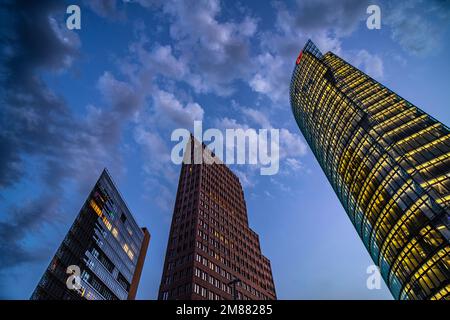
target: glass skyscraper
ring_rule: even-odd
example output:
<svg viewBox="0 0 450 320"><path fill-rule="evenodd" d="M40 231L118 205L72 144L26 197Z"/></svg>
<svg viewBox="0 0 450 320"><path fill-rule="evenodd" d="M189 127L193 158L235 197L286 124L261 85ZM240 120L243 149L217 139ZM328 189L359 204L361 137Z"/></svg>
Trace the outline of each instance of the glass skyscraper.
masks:
<svg viewBox="0 0 450 320"><path fill-rule="evenodd" d="M41 279L32 295L31 300L77 300L81 299L98 300L117 300L134 299L136 294L149 242L150 236L146 228L139 228L132 215L119 193L106 168L101 175ZM76 268L79 274L74 274ZM78 281L73 277L77 277Z"/></svg>
<svg viewBox="0 0 450 320"><path fill-rule="evenodd" d="M375 263L380 267L380 272L395 299L450 299L450 247L449 243L450 167L450 135L449 128L336 55L330 52L323 55L312 42L308 41L296 61L290 89L290 95L292 110L297 123L324 172Z"/></svg>

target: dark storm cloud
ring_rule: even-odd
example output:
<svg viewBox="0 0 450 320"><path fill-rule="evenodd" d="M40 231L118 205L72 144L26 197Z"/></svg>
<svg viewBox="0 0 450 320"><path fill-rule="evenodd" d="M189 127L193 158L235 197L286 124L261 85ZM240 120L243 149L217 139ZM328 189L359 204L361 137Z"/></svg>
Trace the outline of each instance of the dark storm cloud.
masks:
<svg viewBox="0 0 450 320"><path fill-rule="evenodd" d="M1 91L2 107L0 111L0 152L2 159L0 166L0 188L5 188L18 182L24 176L23 157L30 156L44 156L42 172L47 186L56 192L63 174L58 170L46 175L49 167L57 168L55 164L70 140L70 132L73 127L69 110L62 99L53 93L45 84L39 76L39 72L45 70L58 72L67 68L78 54L79 41L76 35L62 29L57 19L65 14L65 8L60 1L10 1L1 5L2 28L0 40L2 45L1 58ZM1 253L0 268L2 269L43 257L41 252L28 251L22 242L30 232L38 231L45 223L49 223L55 215L59 199L54 195L33 199L33 195L29 195L29 202L21 206L15 206L2 216L0 227Z"/></svg>
<svg viewBox="0 0 450 320"><path fill-rule="evenodd" d="M44 69L57 71L67 67L78 53L78 38L72 34L63 34L58 28L57 22L50 15L65 12L59 1L19 1L4 3L1 8L3 20L2 24L1 41L3 49L1 53L2 68L1 87L2 107L0 113L0 150L3 160L0 165L0 187L5 187L14 183L21 177L22 171L21 163L22 151L32 154L49 152L53 149L60 147L60 137L55 134L55 128L71 126L66 116L69 111L61 99L52 93L37 75L37 71ZM52 141L53 147L45 147Z"/></svg>
<svg viewBox="0 0 450 320"><path fill-rule="evenodd" d="M303 0L301 1L297 1L297 5L295 17L295 23L296 27L306 32L318 29L329 29L333 30L341 35L350 34L355 28L357 23L367 18L366 9L371 3L367 0L343 0L339 1L331 0Z"/></svg>
<svg viewBox="0 0 450 320"><path fill-rule="evenodd" d="M88 106L87 115L82 118L76 117L63 98L59 96L49 88L41 76L43 71L55 76L68 70L78 56L81 44L77 34L65 28L65 8L60 1L18 1L1 4L2 29L1 34L1 96L2 107L0 111L0 188L5 189L20 181L25 177L39 183L43 194L30 194L28 203L10 208L8 212L3 213L0 226L0 241L2 245L1 269L39 258L41 254L30 251L24 239L29 236L36 236L46 225L50 224L63 208L62 197L64 193L62 186L65 181L76 182L75 186L85 194L92 182L92 178L106 165L120 170L121 157L117 145L121 138L123 124L133 116L143 101L138 93L125 83L118 81L107 72L99 79L98 88L107 107ZM24 161L31 158L36 172L24 172Z"/></svg>
<svg viewBox="0 0 450 320"><path fill-rule="evenodd" d="M445 42L444 35L448 33L447 28L450 23L450 1L446 0L431 0L427 1L390 2L385 6L384 15L382 12L382 18L387 17L383 20L390 29L392 39L397 42L406 51L415 55L423 56L439 49L441 44Z"/></svg>
<svg viewBox="0 0 450 320"><path fill-rule="evenodd" d="M56 186L59 179L72 175L79 170L79 163L89 165L88 159L94 159L105 156L105 148L112 146L119 140L123 123L135 114L143 102L142 93L135 90L130 84L116 80L109 72L105 72L99 79L97 87L108 108L89 106L86 118L77 118L63 99L47 87L40 75L43 71L56 73L65 71L79 55L80 43L77 34L66 29L64 23L65 8L60 1L20 1L2 6L3 15L8 17L1 41L5 48L2 52L2 98L4 105L1 110L0 146L3 160L0 166L0 187L8 187L22 177L22 160L25 155L42 156L54 174L45 180ZM56 171L57 164L63 167Z"/></svg>
<svg viewBox="0 0 450 320"><path fill-rule="evenodd" d="M21 263L44 259L48 259L48 252L42 252L41 250L35 251L25 249L21 244L22 239L26 236L28 232L39 231L42 226L41 219L45 218L49 221L55 220L56 221L59 217L58 209L59 205L59 201L53 196L47 196L33 200L20 207L15 207L11 210L9 220L0 222L0 250L2 253L0 256L0 269L11 267Z"/></svg>
<svg viewBox="0 0 450 320"><path fill-rule="evenodd" d="M2 45L5 46L9 54L6 54L7 64L14 73L9 74L9 80L12 80L16 85L18 81L23 81L28 82L29 77L35 68L40 67L44 67L52 69L59 69L66 66L73 56L77 54L77 49L73 42L74 38L63 41L52 19L49 19L51 14L56 14L61 15L65 14L65 7L61 1L44 0L42 1L22 1L11 1L2 5L2 10L5 18L2 36Z"/></svg>

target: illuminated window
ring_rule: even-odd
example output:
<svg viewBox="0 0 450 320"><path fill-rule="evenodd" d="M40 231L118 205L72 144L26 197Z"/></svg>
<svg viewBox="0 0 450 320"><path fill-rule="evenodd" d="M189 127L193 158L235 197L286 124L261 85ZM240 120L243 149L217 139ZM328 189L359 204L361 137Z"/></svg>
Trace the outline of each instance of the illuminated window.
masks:
<svg viewBox="0 0 450 320"><path fill-rule="evenodd" d="M124 250L127 254L132 261L134 257L134 255L133 251L129 248L127 244L124 244L123 247Z"/></svg>
<svg viewBox="0 0 450 320"><path fill-rule="evenodd" d="M97 214L97 215L101 217L102 216L102 212L98 205L96 204L94 200L90 200L90 204L91 206Z"/></svg>
<svg viewBox="0 0 450 320"><path fill-rule="evenodd" d="M112 227L111 223L104 217L103 220L104 223L107 228L107 229L111 231Z"/></svg>
<svg viewBox="0 0 450 320"><path fill-rule="evenodd" d="M87 300L91 300L95 299L95 298L94 294L90 291L88 291L86 295L85 293L85 297Z"/></svg>
<svg viewBox="0 0 450 320"><path fill-rule="evenodd" d="M112 233L115 238L118 238L118 232L116 228L113 228Z"/></svg>
<svg viewBox="0 0 450 320"><path fill-rule="evenodd" d="M450 136L448 130L420 110L336 56L330 53L311 60L308 42L300 65L295 67L291 87L291 99L294 116L329 179L337 193L360 235L371 248L374 260L384 262L384 268L390 276L389 283L395 298L425 299L435 297L444 298L446 294L443 288L446 278L436 264L433 248L443 243L439 224L421 231L422 242L416 241L415 234L418 227L427 225L429 204L444 213L450 200L447 176L450 158L447 142ZM251 293L259 297L264 296L250 287ZM437 196L430 197L428 190L436 192ZM420 181L420 190L415 181Z"/></svg>

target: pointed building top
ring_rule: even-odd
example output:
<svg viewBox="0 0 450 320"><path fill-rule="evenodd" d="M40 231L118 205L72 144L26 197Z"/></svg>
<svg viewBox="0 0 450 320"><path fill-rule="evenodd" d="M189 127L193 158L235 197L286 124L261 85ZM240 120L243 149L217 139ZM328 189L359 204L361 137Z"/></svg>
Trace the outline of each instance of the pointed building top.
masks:
<svg viewBox="0 0 450 320"><path fill-rule="evenodd" d="M319 59L321 59L323 56L321 52L313 42L312 42L309 38L304 47L300 52L296 60L296 64L297 66L300 62L302 57L302 53L307 52L313 55Z"/></svg>
<svg viewBox="0 0 450 320"><path fill-rule="evenodd" d="M302 51L303 52L308 52L312 54L318 58L321 59L323 56L321 52L311 39L308 39Z"/></svg>

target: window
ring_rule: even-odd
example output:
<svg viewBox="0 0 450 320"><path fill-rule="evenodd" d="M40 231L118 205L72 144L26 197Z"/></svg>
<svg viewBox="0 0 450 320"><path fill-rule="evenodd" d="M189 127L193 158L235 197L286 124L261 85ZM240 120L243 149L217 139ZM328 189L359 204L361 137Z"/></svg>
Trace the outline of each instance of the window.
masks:
<svg viewBox="0 0 450 320"><path fill-rule="evenodd" d="M113 236L117 239L118 237L118 230L115 228L113 228L112 231Z"/></svg>
<svg viewBox="0 0 450 320"><path fill-rule="evenodd" d="M112 273L113 269L114 271L114 266L112 262L102 253L99 257L98 259L107 270Z"/></svg>
<svg viewBox="0 0 450 320"><path fill-rule="evenodd" d="M126 228L128 232L132 237L133 233L131 228L128 224Z"/></svg>
<svg viewBox="0 0 450 320"><path fill-rule="evenodd" d="M133 251L129 248L127 244L124 244L123 247L123 249L127 254L130 259L133 260L134 256L134 255Z"/></svg>
<svg viewBox="0 0 450 320"><path fill-rule="evenodd" d="M94 248L92 248L91 252L94 257L97 258L98 258L99 254L99 252Z"/></svg>
<svg viewBox="0 0 450 320"><path fill-rule="evenodd" d="M201 296L206 298L207 296L207 292L206 288L201 287Z"/></svg>
<svg viewBox="0 0 450 320"><path fill-rule="evenodd" d="M88 282L90 277L90 274L84 270L83 271L81 275L81 279L86 282Z"/></svg>
<svg viewBox="0 0 450 320"><path fill-rule="evenodd" d="M124 223L125 223L126 219L127 219L124 213L122 213L120 217L121 222Z"/></svg>
<svg viewBox="0 0 450 320"><path fill-rule="evenodd" d="M95 265L93 260L89 260L87 263L87 266L91 269L93 269Z"/></svg>
<svg viewBox="0 0 450 320"><path fill-rule="evenodd" d="M112 226L111 224L106 218L105 216L102 220L104 223L106 227L110 232L112 228Z"/></svg>
<svg viewBox="0 0 450 320"><path fill-rule="evenodd" d="M119 272L118 275L117 279L121 286L128 292L130 288L130 284L129 283L123 275Z"/></svg>
<svg viewBox="0 0 450 320"><path fill-rule="evenodd" d="M200 288L196 283L195 285L194 283L193 288L194 293L199 294L200 294Z"/></svg>

